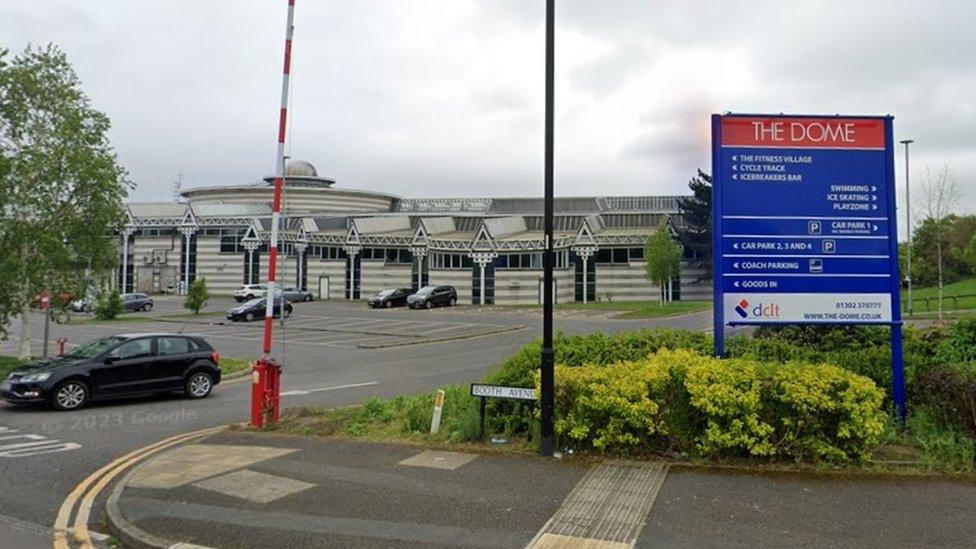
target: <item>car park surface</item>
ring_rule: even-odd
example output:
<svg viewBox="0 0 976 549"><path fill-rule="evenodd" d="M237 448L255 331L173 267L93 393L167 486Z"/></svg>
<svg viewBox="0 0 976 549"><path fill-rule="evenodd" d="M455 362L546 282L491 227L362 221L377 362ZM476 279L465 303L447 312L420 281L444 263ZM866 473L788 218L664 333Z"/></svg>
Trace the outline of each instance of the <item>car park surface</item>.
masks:
<svg viewBox="0 0 976 549"><path fill-rule="evenodd" d="M478 381L503 358L538 336L541 318L537 311L492 309L467 306L434 309L423 314L403 309L370 310L357 302L319 300L298 305L301 313L276 324L272 356L282 363L282 406L321 405L330 407L357 404L373 396L385 398L431 389L445 384ZM177 434L213 426L246 421L249 416L251 385L248 377L239 382L224 380L207 399L188 400L176 394L93 403L85 409L67 414L41 408L29 408L0 402L0 429L37 438L38 451L25 451L18 458L0 458L4 479L17 479L17 484L31 488L0 491L0 514L42 528L49 528L64 497L87 475L127 452ZM93 338L127 332L183 332L201 335L225 357L261 357L260 324L229 323L222 312L234 304L232 296L214 296L200 315L187 319L181 296L155 296L156 307L139 322L127 322L124 317L112 323L51 324L51 351L57 338L67 337L69 349ZM702 329L710 327L709 311L679 318L659 320L608 320L601 318L556 318L556 328L566 333L629 330L657 325ZM13 324L10 339L0 343L0 354L17 354L19 325ZM414 331L444 336L436 340L406 337ZM41 335L43 318L35 314L33 334ZM34 338L34 354L40 354L39 339ZM379 341L393 345L369 346ZM4 522L0 521L0 536L5 530ZM43 546L51 547L49 534ZM381 331L400 335L375 335ZM102 519L93 514L93 525ZM93 508L102 509L100 499Z"/></svg>

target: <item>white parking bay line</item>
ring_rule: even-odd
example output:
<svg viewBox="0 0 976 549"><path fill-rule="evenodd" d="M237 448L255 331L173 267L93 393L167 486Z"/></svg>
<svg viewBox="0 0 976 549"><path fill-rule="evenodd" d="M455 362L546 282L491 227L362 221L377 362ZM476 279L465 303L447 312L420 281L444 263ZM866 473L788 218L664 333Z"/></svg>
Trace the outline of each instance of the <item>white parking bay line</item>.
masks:
<svg viewBox="0 0 976 549"><path fill-rule="evenodd" d="M370 381L372 382L367 382L326 387L303 390L295 390L283 392L282 391L281 396L289 396L306 395L311 393L332 391L353 388L371 386L379 384L379 381Z"/></svg>

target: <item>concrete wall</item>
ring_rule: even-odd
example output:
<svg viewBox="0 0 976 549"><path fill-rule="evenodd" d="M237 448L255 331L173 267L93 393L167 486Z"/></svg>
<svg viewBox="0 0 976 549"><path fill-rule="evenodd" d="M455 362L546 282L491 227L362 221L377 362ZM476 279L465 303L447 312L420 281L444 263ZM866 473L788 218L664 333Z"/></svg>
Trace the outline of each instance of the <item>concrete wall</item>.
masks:
<svg viewBox="0 0 976 549"><path fill-rule="evenodd" d="M206 277L209 292L214 295L229 295L244 283L244 252L236 253L220 253L220 236L203 236L197 235L196 240L196 278ZM179 245L175 254L179 255Z"/></svg>
<svg viewBox="0 0 976 549"><path fill-rule="evenodd" d="M680 299L684 301L699 300L712 300L712 283L711 279L703 279L704 270L700 268L693 268L683 264L680 277L681 291Z"/></svg>
<svg viewBox="0 0 976 549"><path fill-rule="evenodd" d="M360 287L361 297L365 299L372 296L384 288L399 287L412 288L411 276L412 264L385 264L383 260L371 261L367 260L361 262L361 278Z"/></svg>
<svg viewBox="0 0 976 549"><path fill-rule="evenodd" d="M290 256L278 255L276 279L279 286L286 287L297 287L297 262L298 258L294 256ZM270 254L266 252L260 254L260 264L259 283L263 283L267 280L268 270L268 262L270 258ZM241 281L243 278L243 269L239 273Z"/></svg>
<svg viewBox="0 0 976 549"><path fill-rule="evenodd" d="M312 292L316 299L345 299L346 264L345 260L324 260L310 257L307 263L307 289ZM329 290L330 296L321 296L319 293L319 279L324 276L328 277L330 286Z"/></svg>
<svg viewBox="0 0 976 549"><path fill-rule="evenodd" d="M458 297L458 303L463 304L471 304L472 300L472 269L469 268L455 270L437 269L431 269L429 272L429 285L450 285L455 287Z"/></svg>
<svg viewBox="0 0 976 549"><path fill-rule="evenodd" d="M646 278L644 262L631 262L627 264L617 264L599 263L596 267L596 300L601 301L658 301L661 296L657 286L653 286Z"/></svg>
<svg viewBox="0 0 976 549"><path fill-rule="evenodd" d="M540 281L543 276L543 270L499 269L495 269L495 305L530 305L539 303ZM554 271L554 279L556 283L556 303L562 303L572 302L574 298L574 281L575 271L572 266L567 269L558 269Z"/></svg>
<svg viewBox="0 0 976 549"><path fill-rule="evenodd" d="M130 248L133 264L128 267L133 274L134 291L152 294L165 292L170 286L175 290L180 275L181 255L181 235L153 236L140 236L134 236ZM146 257L153 257L154 253L158 257L165 253L166 263L146 264ZM159 278L158 287L154 286L154 273L158 273Z"/></svg>

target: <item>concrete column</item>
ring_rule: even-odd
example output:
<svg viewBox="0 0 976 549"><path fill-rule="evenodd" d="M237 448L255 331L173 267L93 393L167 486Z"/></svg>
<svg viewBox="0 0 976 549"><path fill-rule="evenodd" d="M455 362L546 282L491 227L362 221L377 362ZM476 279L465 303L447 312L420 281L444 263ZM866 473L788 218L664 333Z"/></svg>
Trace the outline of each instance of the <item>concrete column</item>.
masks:
<svg viewBox="0 0 976 549"><path fill-rule="evenodd" d="M296 268L297 278L296 285L300 291L306 289L302 286L303 266L303 262L305 254L306 248L306 244L296 244L294 249L298 252L297 259L297 264Z"/></svg>
<svg viewBox="0 0 976 549"><path fill-rule="evenodd" d="M487 264L491 263L497 256L497 254L493 252L477 252L469 254L469 256L480 268L480 289L479 304L483 306L486 304L485 293L485 273Z"/></svg>
<svg viewBox="0 0 976 549"><path fill-rule="evenodd" d="M183 279L183 294L188 293L189 289L190 254L190 249L191 237L198 229L194 226L184 226L179 228L179 232L184 235L185 243L185 253Z"/></svg>
<svg viewBox="0 0 976 549"><path fill-rule="evenodd" d="M597 250L597 248L590 246L585 247L576 247L572 249L583 261L583 302L585 305L588 301L588 259L593 256Z"/></svg>
<svg viewBox="0 0 976 549"><path fill-rule="evenodd" d="M351 246L345 248L350 261L349 278L349 300L355 300L355 258L361 251L361 246Z"/></svg>
<svg viewBox="0 0 976 549"><path fill-rule="evenodd" d="M418 290L422 287L423 273L423 263L428 253L428 249L424 247L412 247L411 251L413 255L418 260L417 269L418 267L417 280L417 286Z"/></svg>
<svg viewBox="0 0 976 549"><path fill-rule="evenodd" d="M256 252L261 243L254 241L245 241L244 246L249 260L247 266L247 270L245 280L245 284L254 284L258 282L253 275L253 267L257 259Z"/></svg>

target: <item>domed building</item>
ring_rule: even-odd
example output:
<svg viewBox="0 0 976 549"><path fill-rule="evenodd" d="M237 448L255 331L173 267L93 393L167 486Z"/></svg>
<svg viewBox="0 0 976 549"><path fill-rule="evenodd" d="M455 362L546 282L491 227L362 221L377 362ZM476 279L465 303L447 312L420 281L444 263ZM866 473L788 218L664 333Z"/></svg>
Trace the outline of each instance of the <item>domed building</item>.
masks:
<svg viewBox="0 0 976 549"><path fill-rule="evenodd" d="M290 160L285 167L278 283L310 290L317 299L364 299L384 288L453 284L463 304L522 304L539 302L541 294L543 235L543 200L536 198L403 198L383 192L347 189L324 177L306 160ZM253 183L188 189L181 193L186 202L128 203L126 236L120 247L119 285L125 290L152 293L178 293L198 277L206 277L211 294L228 294L243 284L266 280L274 175ZM658 300L661 291L645 280L643 248L646 237L661 224L680 224L676 196L559 197L555 200L556 302L610 300ZM673 286L685 300L706 298L710 289L695 282L699 274L686 269Z"/></svg>

